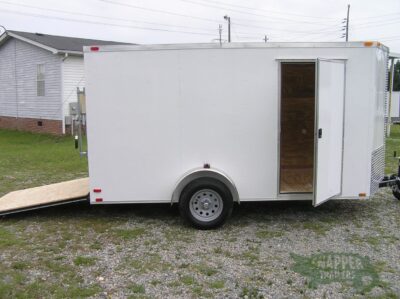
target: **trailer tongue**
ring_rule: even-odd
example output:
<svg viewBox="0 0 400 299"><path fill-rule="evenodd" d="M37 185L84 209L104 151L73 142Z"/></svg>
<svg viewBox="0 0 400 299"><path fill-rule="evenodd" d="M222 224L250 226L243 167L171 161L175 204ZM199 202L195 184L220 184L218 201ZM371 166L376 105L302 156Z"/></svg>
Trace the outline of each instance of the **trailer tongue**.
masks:
<svg viewBox="0 0 400 299"><path fill-rule="evenodd" d="M0 198L0 215L4 215L42 208L52 206L66 204L74 202L87 201L89 193L89 178L82 178L79 179L53 184L37 187L11 192Z"/></svg>

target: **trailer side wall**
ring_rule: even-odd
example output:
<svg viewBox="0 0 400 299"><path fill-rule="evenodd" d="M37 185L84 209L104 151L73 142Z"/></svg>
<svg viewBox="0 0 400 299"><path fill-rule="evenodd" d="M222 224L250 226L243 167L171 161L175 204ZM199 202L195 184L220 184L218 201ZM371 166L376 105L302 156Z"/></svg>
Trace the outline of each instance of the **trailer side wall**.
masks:
<svg viewBox="0 0 400 299"><path fill-rule="evenodd" d="M318 58L347 59L346 75L344 147L341 198L357 197L361 191L369 194L371 174L371 146L375 130L382 130L370 122L377 97L375 66L376 48L349 47L345 48L211 48L175 50L112 51L91 53L85 53L90 184L92 188L101 188L103 202L169 202L176 183L184 173L205 163L228 174L235 183L242 201L291 199L278 193L279 97L279 60L314 60ZM93 194L90 199L94 202L98 194ZM311 194L295 198L311 198Z"/></svg>

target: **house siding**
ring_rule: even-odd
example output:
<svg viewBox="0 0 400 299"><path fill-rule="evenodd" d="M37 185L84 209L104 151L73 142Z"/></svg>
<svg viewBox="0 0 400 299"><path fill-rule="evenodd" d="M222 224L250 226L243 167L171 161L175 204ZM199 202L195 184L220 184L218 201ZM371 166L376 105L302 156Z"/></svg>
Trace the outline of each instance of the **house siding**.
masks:
<svg viewBox="0 0 400 299"><path fill-rule="evenodd" d="M17 79L18 117L27 118L34 118L58 120L62 120L61 93L61 60L60 56L51 53L45 50L21 41L15 40L16 44L16 75ZM37 90L36 73L38 64L45 64L45 97L37 96Z"/></svg>
<svg viewBox="0 0 400 299"><path fill-rule="evenodd" d="M84 62L83 57L70 56L63 61L62 70L62 85L63 112L64 116L70 115L69 110L69 104L72 102L77 102L77 87L82 88L85 86L84 66Z"/></svg>
<svg viewBox="0 0 400 299"><path fill-rule="evenodd" d="M21 41L11 38L0 48L0 127L47 133L62 134L62 117L61 92L61 57L48 51ZM45 64L45 96L37 96L37 90L36 73L38 64Z"/></svg>
<svg viewBox="0 0 400 299"><path fill-rule="evenodd" d="M16 87L15 64L15 48L16 44L14 38L8 42L4 46L0 47L0 116L17 116L17 105L16 96L17 92Z"/></svg>

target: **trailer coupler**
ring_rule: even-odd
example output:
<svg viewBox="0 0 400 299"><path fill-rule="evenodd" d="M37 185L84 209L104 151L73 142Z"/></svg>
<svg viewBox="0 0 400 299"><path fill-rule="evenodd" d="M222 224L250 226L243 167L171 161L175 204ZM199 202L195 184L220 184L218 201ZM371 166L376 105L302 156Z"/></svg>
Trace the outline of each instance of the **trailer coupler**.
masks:
<svg viewBox="0 0 400 299"><path fill-rule="evenodd" d="M394 158L398 159L398 163L397 174L393 174L389 176L385 176L379 184L379 188L386 187L391 187L393 191L400 192L400 157L397 156L397 153L398 152L394 151L393 156Z"/></svg>
<svg viewBox="0 0 400 299"><path fill-rule="evenodd" d="M379 184L379 188L386 187L396 187L400 188L400 177L394 174L390 176L385 176Z"/></svg>

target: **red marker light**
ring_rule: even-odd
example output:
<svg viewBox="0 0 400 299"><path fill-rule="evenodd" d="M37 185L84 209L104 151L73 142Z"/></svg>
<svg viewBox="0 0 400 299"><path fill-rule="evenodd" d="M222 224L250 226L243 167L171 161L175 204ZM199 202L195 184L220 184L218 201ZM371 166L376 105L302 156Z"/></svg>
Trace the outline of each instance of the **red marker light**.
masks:
<svg viewBox="0 0 400 299"><path fill-rule="evenodd" d="M98 46L94 46L90 48L90 50L95 52L98 51L99 51L99 47Z"/></svg>
<svg viewBox="0 0 400 299"><path fill-rule="evenodd" d="M95 193L100 193L102 190L99 188L94 188L93 191Z"/></svg>
<svg viewBox="0 0 400 299"><path fill-rule="evenodd" d="M96 198L96 200L94 201L98 202L102 202L103 200L103 198Z"/></svg>

